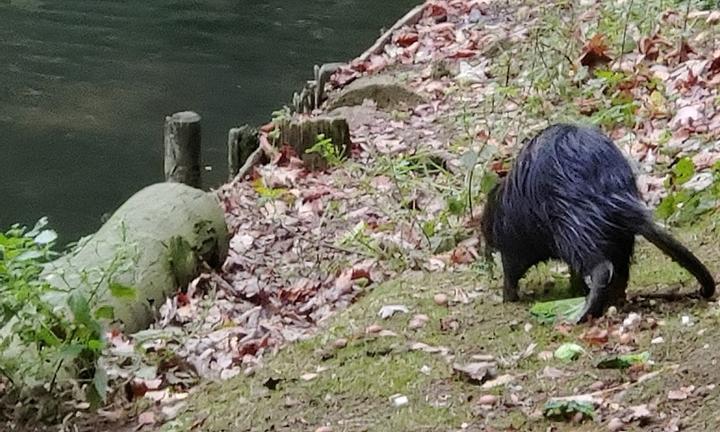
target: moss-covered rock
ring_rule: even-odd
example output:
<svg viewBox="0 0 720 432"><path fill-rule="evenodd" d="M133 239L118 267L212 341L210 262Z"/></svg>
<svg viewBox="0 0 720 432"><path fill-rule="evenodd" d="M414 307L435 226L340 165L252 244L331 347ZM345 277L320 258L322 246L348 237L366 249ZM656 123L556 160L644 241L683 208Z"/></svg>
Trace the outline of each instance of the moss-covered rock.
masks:
<svg viewBox="0 0 720 432"><path fill-rule="evenodd" d="M167 296L184 286L198 273L200 260L213 264L220 264L227 254L228 234L222 211L215 195L177 183L160 183L145 188L128 199L100 229L97 233L84 240L70 253L49 264L45 273L49 281L61 290L52 301L56 304L64 303L67 292L78 289L97 292L102 303L111 305L114 310L115 321L123 325L128 332L133 332L147 327L152 321L155 308L163 303ZM133 287L135 295L116 295L123 291L123 287Z"/></svg>

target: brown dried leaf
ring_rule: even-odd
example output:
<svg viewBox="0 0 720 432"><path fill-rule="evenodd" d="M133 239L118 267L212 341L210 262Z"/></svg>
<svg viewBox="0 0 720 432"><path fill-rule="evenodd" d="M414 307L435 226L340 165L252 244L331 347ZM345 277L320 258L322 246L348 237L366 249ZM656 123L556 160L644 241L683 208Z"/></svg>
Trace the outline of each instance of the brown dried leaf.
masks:
<svg viewBox="0 0 720 432"><path fill-rule="evenodd" d="M604 35L600 33L596 33L585 45L582 53L578 61L581 65L586 66L591 69L603 64L607 64L612 60L608 55L608 48L606 44Z"/></svg>
<svg viewBox="0 0 720 432"><path fill-rule="evenodd" d="M582 334L581 339L588 343L588 344L602 346L607 343L609 338L608 331L595 326L593 326Z"/></svg>
<svg viewBox="0 0 720 432"><path fill-rule="evenodd" d="M156 422L155 413L152 411L147 411L140 414L137 421L139 426L155 424Z"/></svg>

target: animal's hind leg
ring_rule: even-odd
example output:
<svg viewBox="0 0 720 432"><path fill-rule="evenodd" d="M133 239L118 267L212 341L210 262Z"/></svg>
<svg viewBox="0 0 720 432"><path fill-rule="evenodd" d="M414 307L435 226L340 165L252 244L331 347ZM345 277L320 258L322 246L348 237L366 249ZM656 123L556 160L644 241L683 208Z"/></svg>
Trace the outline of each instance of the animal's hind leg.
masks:
<svg viewBox="0 0 720 432"><path fill-rule="evenodd" d="M624 304L626 300L626 292L629 276L630 261L633 251L634 243L634 239L629 239L620 249L617 253L615 253L612 260L614 269L613 276L609 289L609 303L618 306Z"/></svg>
<svg viewBox="0 0 720 432"><path fill-rule="evenodd" d="M629 260L614 260L614 274L608 290L608 303L617 306L623 305L626 301L626 292L629 276Z"/></svg>
<svg viewBox="0 0 720 432"><path fill-rule="evenodd" d="M583 322L591 317L598 318L602 316L608 303L609 285L613 278L613 264L609 261L605 260L594 266L588 271L584 271L584 280L589 289L589 293L586 298L584 308L578 318L578 322Z"/></svg>

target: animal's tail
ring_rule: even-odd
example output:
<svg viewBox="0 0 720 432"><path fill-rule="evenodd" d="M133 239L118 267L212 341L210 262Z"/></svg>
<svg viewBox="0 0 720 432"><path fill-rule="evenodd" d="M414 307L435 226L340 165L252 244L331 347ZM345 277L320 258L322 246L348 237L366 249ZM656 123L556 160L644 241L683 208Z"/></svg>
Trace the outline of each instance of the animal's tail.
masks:
<svg viewBox="0 0 720 432"><path fill-rule="evenodd" d="M705 266L698 260L696 256L678 241L674 238L665 230L650 220L643 224L639 224L638 233L656 246L667 255L691 273L699 282L702 287L700 291L701 295L706 298L713 297L715 290L715 282L713 277Z"/></svg>

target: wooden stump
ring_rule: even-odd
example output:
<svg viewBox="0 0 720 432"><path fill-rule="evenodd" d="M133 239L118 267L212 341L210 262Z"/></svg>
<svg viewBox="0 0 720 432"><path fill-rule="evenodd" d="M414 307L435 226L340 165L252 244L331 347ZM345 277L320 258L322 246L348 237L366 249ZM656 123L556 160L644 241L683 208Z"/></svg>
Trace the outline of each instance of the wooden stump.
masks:
<svg viewBox="0 0 720 432"><path fill-rule="evenodd" d="M323 116L312 118L295 118L283 122L280 126L280 142L291 146L299 157L303 160L307 168L311 170L324 169L328 168L328 161L319 153L306 153L318 142L318 135L323 135L331 140L336 150L336 154L345 157L350 156L351 144L349 127L346 119L339 117L330 117Z"/></svg>
<svg viewBox="0 0 720 432"><path fill-rule="evenodd" d="M238 173L240 169L250 156L259 146L259 141L258 130L247 125L244 125L238 128L231 128L228 134L228 164L229 178L231 179Z"/></svg>
<svg viewBox="0 0 720 432"><path fill-rule="evenodd" d="M197 188L202 188L201 171L201 118L197 113L190 111L176 113L170 116L166 117L164 129L164 169L166 181L182 183Z"/></svg>

